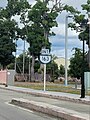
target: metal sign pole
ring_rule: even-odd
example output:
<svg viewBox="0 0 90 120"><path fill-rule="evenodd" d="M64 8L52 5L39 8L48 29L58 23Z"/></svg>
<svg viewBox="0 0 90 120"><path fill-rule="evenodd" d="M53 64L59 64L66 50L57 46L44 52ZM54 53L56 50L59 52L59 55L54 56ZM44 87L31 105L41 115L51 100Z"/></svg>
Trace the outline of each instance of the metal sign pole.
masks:
<svg viewBox="0 0 90 120"><path fill-rule="evenodd" d="M44 92L46 89L46 64L44 64Z"/></svg>

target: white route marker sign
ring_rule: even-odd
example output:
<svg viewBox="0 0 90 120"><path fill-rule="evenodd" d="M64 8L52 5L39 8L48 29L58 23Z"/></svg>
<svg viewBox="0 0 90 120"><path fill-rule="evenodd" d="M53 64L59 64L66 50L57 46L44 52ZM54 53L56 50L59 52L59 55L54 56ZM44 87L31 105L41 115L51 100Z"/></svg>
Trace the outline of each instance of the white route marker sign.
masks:
<svg viewBox="0 0 90 120"><path fill-rule="evenodd" d="M51 60L51 56L49 52L49 49L43 49L41 50L40 61L44 64L46 64L50 62Z"/></svg>
<svg viewBox="0 0 90 120"><path fill-rule="evenodd" d="M42 53L40 55L40 59L39 57L40 61L44 64L44 92L46 88L46 64L50 62L51 60L51 56L49 52L49 49L42 49L40 53Z"/></svg>

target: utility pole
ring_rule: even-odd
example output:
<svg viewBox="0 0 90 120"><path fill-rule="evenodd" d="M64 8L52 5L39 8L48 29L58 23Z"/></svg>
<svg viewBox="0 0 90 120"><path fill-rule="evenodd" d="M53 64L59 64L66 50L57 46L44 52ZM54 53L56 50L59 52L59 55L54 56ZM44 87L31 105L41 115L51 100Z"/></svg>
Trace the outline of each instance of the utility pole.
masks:
<svg viewBox="0 0 90 120"><path fill-rule="evenodd" d="M67 16L66 14L65 23L65 85L66 87L68 83L67 82L68 77L67 70L68 62L67 64L68 60L68 18L74 17L70 14L68 14Z"/></svg>
<svg viewBox="0 0 90 120"><path fill-rule="evenodd" d="M67 14L65 21L65 86L67 86L67 49L68 51L67 47L68 41L67 42L68 32L68 16Z"/></svg>
<svg viewBox="0 0 90 120"><path fill-rule="evenodd" d="M24 43L23 48L24 46L23 51L23 75L24 77L25 67L25 41L24 39Z"/></svg>
<svg viewBox="0 0 90 120"><path fill-rule="evenodd" d="M31 77L30 74L31 76L30 65L30 52L29 54L29 82L31 81Z"/></svg>
<svg viewBox="0 0 90 120"><path fill-rule="evenodd" d="M85 42L83 38L83 64L82 62L83 68L82 66L83 72L81 78L81 98L85 98L85 89L84 76L84 66L85 68L84 63L84 48L85 50L84 46L85 48L84 44Z"/></svg>
<svg viewBox="0 0 90 120"><path fill-rule="evenodd" d="M88 23L87 23L89 26L89 35L88 48L89 49L88 51L89 55L88 53L89 57L88 55L89 60L88 58L89 68L90 71L90 11L88 14Z"/></svg>
<svg viewBox="0 0 90 120"><path fill-rule="evenodd" d="M31 66L30 57L31 59L30 50L29 52L29 72L28 70L29 74L29 81L31 81ZM26 31L26 32L28 36L28 32L27 25L24 24ZM27 38L26 37L26 39L27 39ZM29 44L30 46L30 43Z"/></svg>
<svg viewBox="0 0 90 120"><path fill-rule="evenodd" d="M85 52L84 53L85 49L85 42L84 38L82 38L83 42L83 57L82 70L81 83L81 97L79 98L85 98L85 87L84 74L85 70L84 72L85 64L84 66L85 54L84 56ZM86 29L87 21L87 19L84 19L81 23L80 28L83 33Z"/></svg>
<svg viewBox="0 0 90 120"><path fill-rule="evenodd" d="M15 58L15 65L14 70L15 68L15 75L16 73L16 69L17 63L16 62L18 61L16 61L17 49L17 40L15 40L16 47Z"/></svg>

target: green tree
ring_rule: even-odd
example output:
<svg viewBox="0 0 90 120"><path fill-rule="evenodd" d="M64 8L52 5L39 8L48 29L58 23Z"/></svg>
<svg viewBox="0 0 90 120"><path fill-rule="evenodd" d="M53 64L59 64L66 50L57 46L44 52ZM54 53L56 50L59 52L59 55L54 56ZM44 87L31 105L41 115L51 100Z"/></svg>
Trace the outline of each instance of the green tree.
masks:
<svg viewBox="0 0 90 120"><path fill-rule="evenodd" d="M53 33L50 33L50 29L54 26L57 26L56 20L55 20L57 16L58 15L56 11L52 11L51 13L51 10L47 7L47 3L48 2L44 1L37 0L36 3L31 9L28 14L29 21L31 21L31 23L32 23L30 27L27 26L28 32L29 30L27 37L27 41L30 45L30 46L29 50L31 55L32 55L32 64L31 71L33 75L34 73L34 64L35 58L39 56L40 54L40 52L43 47L46 48L50 49L51 43L49 41L48 37L51 35L53 35Z"/></svg>
<svg viewBox="0 0 90 120"><path fill-rule="evenodd" d="M15 62L13 62L7 65L7 69L14 69L15 67Z"/></svg>
<svg viewBox="0 0 90 120"><path fill-rule="evenodd" d="M51 58L51 62L47 64L47 72L50 76L51 78L51 82L55 82L53 81L58 78L59 74L58 65L53 61L58 58L56 57L58 56L52 55Z"/></svg>
<svg viewBox="0 0 90 120"><path fill-rule="evenodd" d="M80 32L80 35L79 33L78 38L82 41L86 41L86 45L87 43L89 49L88 52L87 56L88 54L88 58L89 68L90 66L90 51L89 36L89 31L88 18L90 18L90 0L87 0L87 2L88 3L84 4L81 5L82 9L83 11L84 9L84 13L86 14L84 14L80 12L81 13L76 15L76 13L73 18L73 23L70 23L69 26L70 27L75 30Z"/></svg>
<svg viewBox="0 0 90 120"><path fill-rule="evenodd" d="M23 73L23 54L20 54L16 59L16 66L17 64L16 71L18 73ZM28 57L27 53L25 53L25 59L24 68L24 72L28 74L29 72L29 55ZM40 62L36 60L35 61L35 67L34 65L35 72L38 72L38 70L40 66ZM15 63L13 62L11 63L6 67L9 69L14 69ZM32 59L31 57L30 62Z"/></svg>
<svg viewBox="0 0 90 120"><path fill-rule="evenodd" d="M47 74L49 74L51 78L51 82L55 82L53 81L58 78L59 74L58 66L55 62L51 62L47 64Z"/></svg>
<svg viewBox="0 0 90 120"><path fill-rule="evenodd" d="M84 72L88 70L88 65L85 59L83 62L83 53L82 52L79 48L75 48L75 53L74 53L72 58L70 60L69 71L69 75L72 77L74 77L78 79L80 78L83 72L83 64L85 67L84 68ZM85 55L86 55L86 54L85 53Z"/></svg>
<svg viewBox="0 0 90 120"><path fill-rule="evenodd" d="M63 65L60 65L60 71L59 69L60 76L65 76L65 69Z"/></svg>
<svg viewBox="0 0 90 120"><path fill-rule="evenodd" d="M8 11L6 11L8 14L7 18L8 16L11 17L17 15L23 15L21 13L27 12L28 9L30 9L30 6L27 0L7 0L8 4L7 2L6 10Z"/></svg>
<svg viewBox="0 0 90 120"><path fill-rule="evenodd" d="M3 15L6 11L5 12L2 8L0 11L0 14L2 14L2 16L0 16L0 44L1 42L0 47L0 62L2 66L3 69L5 69L7 65L14 61L14 55L11 53L15 52L15 43L14 42L16 30L17 29L16 26L16 22L15 21L10 19L11 18L6 18L8 17L4 15L3 17ZM3 14L1 13L4 12Z"/></svg>
<svg viewBox="0 0 90 120"><path fill-rule="evenodd" d="M16 60L17 66L17 70L16 68L17 73L23 73L23 54L20 54L18 58ZM25 54L25 58L24 67L24 72L27 73L29 72L29 65L28 67L29 63L29 58L27 54Z"/></svg>
<svg viewBox="0 0 90 120"><path fill-rule="evenodd" d="M20 15L27 6L28 6L29 9L29 5L30 6L26 0L7 0L7 6L4 8L0 8L0 44L1 42L0 47L0 62L3 67L3 69L5 69L7 65L14 61L14 55L11 53L15 52L16 48L16 46L14 42L14 40L19 38L20 37L19 33L20 35L20 30L19 30L17 25L15 21L15 20L12 19L12 17L14 17L16 15Z"/></svg>

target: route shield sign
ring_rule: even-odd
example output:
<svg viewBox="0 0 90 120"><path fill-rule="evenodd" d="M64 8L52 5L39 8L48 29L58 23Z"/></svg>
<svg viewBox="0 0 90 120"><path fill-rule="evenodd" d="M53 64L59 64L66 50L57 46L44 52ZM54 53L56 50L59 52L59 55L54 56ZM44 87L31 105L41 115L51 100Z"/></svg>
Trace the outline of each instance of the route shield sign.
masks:
<svg viewBox="0 0 90 120"><path fill-rule="evenodd" d="M40 58L40 62L43 62L41 63L46 64L50 62L51 60L51 56L49 52L49 49L42 49L40 53L41 53Z"/></svg>
<svg viewBox="0 0 90 120"><path fill-rule="evenodd" d="M42 55L41 53L40 57L40 61L44 64L46 64L50 62L51 60L51 55Z"/></svg>

